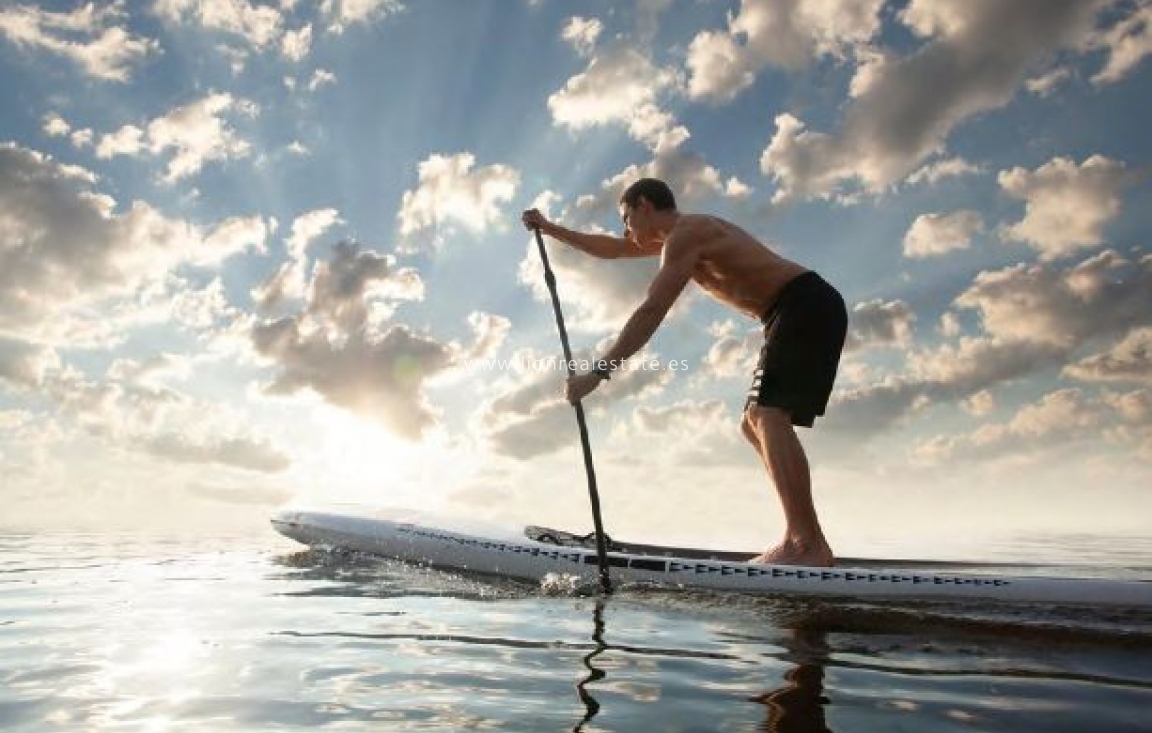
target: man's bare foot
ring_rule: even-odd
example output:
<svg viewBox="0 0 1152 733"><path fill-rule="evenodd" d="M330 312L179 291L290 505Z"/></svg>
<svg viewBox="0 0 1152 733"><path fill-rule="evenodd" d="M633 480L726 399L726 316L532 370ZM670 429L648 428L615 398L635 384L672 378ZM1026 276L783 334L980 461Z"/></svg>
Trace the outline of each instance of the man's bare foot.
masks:
<svg viewBox="0 0 1152 733"><path fill-rule="evenodd" d="M831 550L825 542L814 546L798 540L789 539L772 549L747 561L752 563L817 567L832 567L836 562Z"/></svg>

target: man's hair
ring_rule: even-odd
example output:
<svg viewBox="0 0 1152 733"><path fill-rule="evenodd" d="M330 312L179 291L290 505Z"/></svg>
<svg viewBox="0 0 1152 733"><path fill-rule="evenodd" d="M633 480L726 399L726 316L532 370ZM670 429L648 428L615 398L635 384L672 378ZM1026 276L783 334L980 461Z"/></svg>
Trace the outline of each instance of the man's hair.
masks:
<svg viewBox="0 0 1152 733"><path fill-rule="evenodd" d="M621 197L620 201L629 207L635 207L641 197L649 201L656 210L676 210L676 205L673 193L667 184L659 179L651 178L642 178L631 184Z"/></svg>

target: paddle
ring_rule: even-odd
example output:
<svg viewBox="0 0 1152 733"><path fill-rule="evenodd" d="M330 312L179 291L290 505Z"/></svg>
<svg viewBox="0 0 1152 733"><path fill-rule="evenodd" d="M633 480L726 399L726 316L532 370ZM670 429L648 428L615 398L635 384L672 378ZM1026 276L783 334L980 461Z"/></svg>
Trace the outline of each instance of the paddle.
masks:
<svg viewBox="0 0 1152 733"><path fill-rule="evenodd" d="M577 401L574 406L583 450L584 460L588 481L588 488L596 539L596 544L600 583L604 592L609 595L612 591L609 574L606 537L602 525L599 500L589 438L582 403ZM533 228L544 270L544 277L550 293L569 377L576 375L557 290L555 276L551 269L540 229L534 226Z"/></svg>

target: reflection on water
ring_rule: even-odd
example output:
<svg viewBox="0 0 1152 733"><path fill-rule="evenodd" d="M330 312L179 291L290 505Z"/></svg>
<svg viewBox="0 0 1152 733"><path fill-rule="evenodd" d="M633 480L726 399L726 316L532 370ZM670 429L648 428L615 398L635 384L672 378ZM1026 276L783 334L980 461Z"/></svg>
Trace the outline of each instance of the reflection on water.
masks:
<svg viewBox="0 0 1152 733"><path fill-rule="evenodd" d="M609 599L546 596L533 586L468 578L340 553L269 551L263 540L162 541L104 537L6 537L0 542L0 731L151 731L382 730L769 731L804 732L908 729L940 733L977 730L1045 731L1148 731L1152 696L1152 620L1147 612L819 603L700 592L623 588Z"/></svg>
<svg viewBox="0 0 1152 733"><path fill-rule="evenodd" d="M824 706L828 704L828 698L823 695L824 664L829 652L822 630L801 625L784 635L786 653L781 657L793 665L783 673L784 685L748 698L766 707L766 719L758 728L769 733L825 733L829 731L825 721ZM595 647L581 659L587 673L576 685L576 691L585 708L585 714L572 730L580 733L602 708L592 691L596 683L606 679L606 672L595 665L595 659L613 648L605 641L606 624L604 618L606 599L598 599L594 605L592 641Z"/></svg>
<svg viewBox="0 0 1152 733"><path fill-rule="evenodd" d="M581 720L573 729L576 733L583 730L585 725L599 712L600 706L598 702L588 689L589 685L605 678L605 672L594 664L595 658L603 653L608 647L604 640L605 623L604 618L605 599L598 599L595 604L593 614L593 627L592 640L594 644L594 648L582 658L582 664L588 673L577 683L576 688L580 701L584 704L586 712Z"/></svg>
<svg viewBox="0 0 1152 733"><path fill-rule="evenodd" d="M830 702L824 694L824 665L830 653L824 633L817 628L808 628L801 626L793 629L785 638L786 653L783 657L794 665L784 673L785 685L750 698L766 707L767 715L762 730L772 733L824 733L828 731L825 716L825 707Z"/></svg>

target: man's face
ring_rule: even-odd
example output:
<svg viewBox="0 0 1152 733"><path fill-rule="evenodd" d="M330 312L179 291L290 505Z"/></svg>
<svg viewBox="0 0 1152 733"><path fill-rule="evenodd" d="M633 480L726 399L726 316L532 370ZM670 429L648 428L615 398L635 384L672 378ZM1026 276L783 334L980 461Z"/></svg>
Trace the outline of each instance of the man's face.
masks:
<svg viewBox="0 0 1152 733"><path fill-rule="evenodd" d="M624 238L638 245L643 244L647 235L646 228L647 217L646 212L650 206L646 206L647 202L642 198L633 206L629 206L625 203L620 203L620 213L624 228Z"/></svg>

